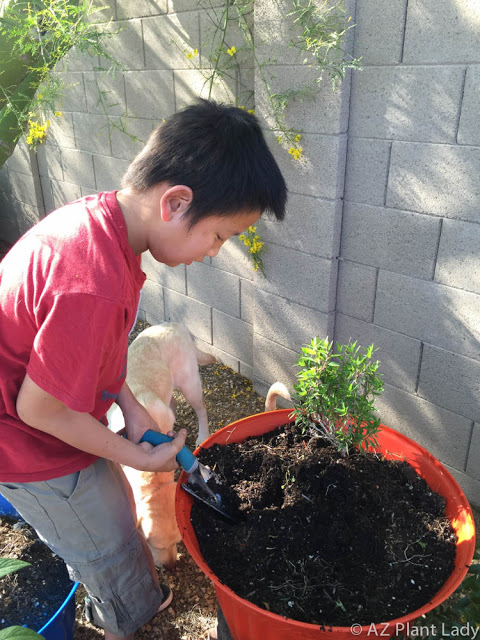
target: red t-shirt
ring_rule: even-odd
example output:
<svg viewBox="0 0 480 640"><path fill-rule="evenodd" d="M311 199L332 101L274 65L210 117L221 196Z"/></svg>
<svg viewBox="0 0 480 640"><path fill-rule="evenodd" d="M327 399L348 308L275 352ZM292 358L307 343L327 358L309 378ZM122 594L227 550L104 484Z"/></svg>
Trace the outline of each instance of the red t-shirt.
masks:
<svg viewBox="0 0 480 640"><path fill-rule="evenodd" d="M47 216L18 241L0 264L0 482L24 482L49 479L77 471L91 464L97 457L73 447L50 435L28 426L20 420L16 411L16 397L26 373L39 386L73 410L87 413L106 423L104 416L121 389L126 373L128 334L134 322L141 288L145 280L138 258L128 244L126 224L114 191L84 198L65 206Z"/></svg>

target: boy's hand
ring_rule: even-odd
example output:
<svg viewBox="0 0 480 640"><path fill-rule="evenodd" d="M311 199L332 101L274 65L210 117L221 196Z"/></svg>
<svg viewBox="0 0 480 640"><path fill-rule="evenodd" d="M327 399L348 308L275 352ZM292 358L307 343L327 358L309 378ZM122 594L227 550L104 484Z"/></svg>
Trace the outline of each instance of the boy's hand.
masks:
<svg viewBox="0 0 480 640"><path fill-rule="evenodd" d="M181 430L171 442L153 447L149 445L139 445L116 434L90 415L72 410L36 384L27 373L21 386L17 399L17 414L28 425L51 435L81 450L139 470L152 471L169 471L179 468L175 458L185 442L186 430ZM138 437L137 442L151 424L145 425Z"/></svg>
<svg viewBox="0 0 480 640"><path fill-rule="evenodd" d="M185 429L181 429L176 435L173 431L169 431L167 435L174 438L171 443L166 443L154 446L146 442L143 442L138 445L146 452L145 465L142 461L141 466L134 467L140 470L145 471L166 472L178 469L179 466L176 460L176 456L185 444L187 433Z"/></svg>

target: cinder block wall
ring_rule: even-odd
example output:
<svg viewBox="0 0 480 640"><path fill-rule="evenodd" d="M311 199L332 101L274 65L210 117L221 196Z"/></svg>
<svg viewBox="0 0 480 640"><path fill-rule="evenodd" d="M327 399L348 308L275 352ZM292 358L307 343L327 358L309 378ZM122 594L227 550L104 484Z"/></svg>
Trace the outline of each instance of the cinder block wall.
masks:
<svg viewBox="0 0 480 640"><path fill-rule="evenodd" d="M203 345L236 370L255 380L257 390L264 393L276 378L292 385L298 351L314 335L377 344L387 390L379 405L383 421L422 442L452 470L473 502L480 505L480 300L480 193L478 186L480 143L477 121L480 80L480 13L474 2L454 0L362 0L348 0L347 11L355 17L355 55L363 56L364 70L348 78L335 93L326 78L315 99L291 104L286 113L287 124L301 131L305 162L297 163L271 138L271 147L287 179L290 195L286 220L282 224L266 219L257 225L268 247L265 259L267 278L255 273L239 240L229 240L218 257L188 267L166 268L145 255L143 263L147 276L140 313L151 323L169 320L184 321ZM118 188L122 174L153 128L163 119L206 92L204 76L187 61L185 53L198 48L200 69L208 69L207 46L212 36L210 21L194 0L159 0L155 3L111 0L99 19L113 19L110 29L122 28L107 46L126 69L113 77L94 70L102 61L85 59L71 52L68 69L60 72L67 84L60 118L54 118L46 143L34 155L21 144L0 174L0 231L5 240L14 240L48 211L87 193ZM310 72L288 43L290 33L285 0L255 0L254 27L259 57L268 67L273 91L298 87ZM242 53L240 67L232 78L214 88L213 97L252 107L266 126L273 122L263 86L250 57ZM241 36L232 30L228 44L242 45ZM121 133L114 125L126 128L133 138ZM209 3L221 10L221 0Z"/></svg>
<svg viewBox="0 0 480 640"><path fill-rule="evenodd" d="M363 56L364 71L353 73L351 97L344 207L337 296L335 336L337 340L358 339L361 344L376 343L387 390L378 405L384 421L422 443L447 465L477 505L480 501L480 196L478 181L480 166L480 138L478 124L480 89L480 7L477 3L449 0L366 0L357 3L355 43L355 54Z"/></svg>

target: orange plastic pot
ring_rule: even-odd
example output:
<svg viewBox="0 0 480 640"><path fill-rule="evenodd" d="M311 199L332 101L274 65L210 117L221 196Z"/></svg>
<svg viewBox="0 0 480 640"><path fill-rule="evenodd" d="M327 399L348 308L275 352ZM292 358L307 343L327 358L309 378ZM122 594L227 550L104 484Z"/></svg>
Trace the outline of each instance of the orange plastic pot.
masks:
<svg viewBox="0 0 480 640"><path fill-rule="evenodd" d="M180 482L186 482L186 473L181 474L176 493L176 516L183 542L197 565L213 581L218 600L234 640L322 640L331 637L335 640L370 637L386 637L407 631L408 624L439 605L454 592L464 579L473 556L475 547L475 528L471 509L465 496L455 479L434 456L412 440L388 427L381 425L378 450L387 458L396 458L403 456L432 489L446 498L446 514L452 523L458 538L455 568L445 584L429 603L405 616L393 620L378 622L374 625L346 627L322 627L289 619L262 609L235 594L230 588L222 584L203 559L190 519L193 498L180 488ZM291 408L254 415L231 424L214 433L202 444L202 448L208 448L214 444L239 443L249 436L260 435L288 422Z"/></svg>

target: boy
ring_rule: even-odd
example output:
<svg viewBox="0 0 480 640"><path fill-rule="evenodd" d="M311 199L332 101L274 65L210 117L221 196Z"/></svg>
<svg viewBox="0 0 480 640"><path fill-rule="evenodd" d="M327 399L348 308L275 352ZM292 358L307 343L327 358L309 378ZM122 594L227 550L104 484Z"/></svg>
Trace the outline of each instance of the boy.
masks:
<svg viewBox="0 0 480 640"><path fill-rule="evenodd" d="M91 601L94 621L105 630L105 639L134 638L134 631L171 602L169 587L159 584L152 559L144 540L136 529L127 486L119 464L149 471L168 471L178 467L174 458L185 442L186 431L182 430L171 443L153 447L138 442L146 429L159 429L125 384L128 333L134 324L139 296L146 275L140 269L140 255L148 249L156 260L172 267L215 256L224 242L254 224L265 210L283 220L286 198L286 185L254 116L240 109L203 100L174 115L153 132L146 146L127 169L123 190L86 197L52 213L22 237L0 264L0 490L52 549L66 561L71 578L84 584ZM105 414L115 400L124 414L128 440L106 429Z"/></svg>

